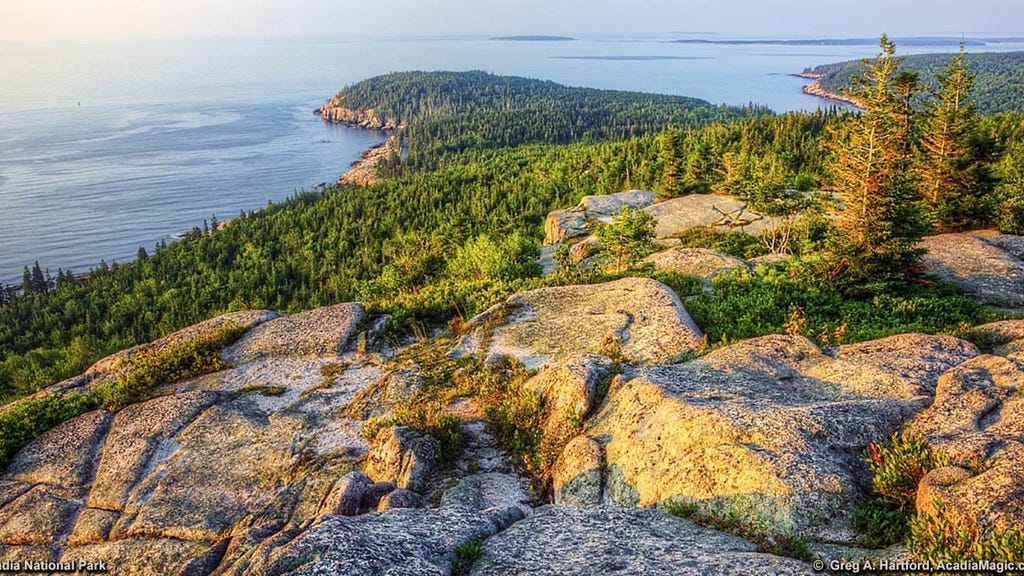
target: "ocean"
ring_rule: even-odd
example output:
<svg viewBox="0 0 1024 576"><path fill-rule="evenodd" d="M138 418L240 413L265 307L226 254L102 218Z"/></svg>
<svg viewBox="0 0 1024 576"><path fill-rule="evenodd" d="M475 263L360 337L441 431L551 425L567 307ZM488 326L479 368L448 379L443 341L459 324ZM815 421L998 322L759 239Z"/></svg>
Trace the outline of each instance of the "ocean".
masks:
<svg viewBox="0 0 1024 576"><path fill-rule="evenodd" d="M477 36L419 37L357 37L280 40L212 40L85 43L0 43L0 283L19 283L23 268L37 262L55 274L58 268L83 273L101 262L130 262L140 246L148 249L214 217L221 221L335 179L366 149L383 139L383 134L326 124L311 112L343 86L377 74L407 70L477 70L552 80L569 85L686 95L725 104L760 103L778 111L813 109L830 104L801 93L805 80L791 76L808 66L875 55L872 46L673 44L675 36L581 37L574 41L506 41ZM1003 44L981 49L1021 50L1024 46ZM950 51L954 48L926 47L903 52Z"/></svg>

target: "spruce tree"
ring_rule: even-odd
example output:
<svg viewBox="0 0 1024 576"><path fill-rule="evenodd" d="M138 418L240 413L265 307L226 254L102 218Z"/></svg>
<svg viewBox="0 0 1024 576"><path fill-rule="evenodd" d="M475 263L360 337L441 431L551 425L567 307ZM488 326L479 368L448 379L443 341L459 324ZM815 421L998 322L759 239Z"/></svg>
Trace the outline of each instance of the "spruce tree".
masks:
<svg viewBox="0 0 1024 576"><path fill-rule="evenodd" d="M906 273L922 252L915 247L927 228L916 202L916 185L911 167L911 134L913 108L910 104L916 92L916 83L911 76L897 76L901 58L895 57L895 45L883 34L880 41L881 51L874 60L862 60L862 73L853 77L853 88L845 91L861 108L860 112L848 116L829 131L825 140L830 153L827 168L833 189L840 194L842 207L838 215L837 234L831 245L829 275L857 278L884 276L894 273Z"/></svg>
<svg viewBox="0 0 1024 576"><path fill-rule="evenodd" d="M678 131L669 128L660 139L660 152L663 169L659 196L663 198L670 198L678 196L681 192L680 177L682 170L682 161L679 154L680 145Z"/></svg>
<svg viewBox="0 0 1024 576"><path fill-rule="evenodd" d="M992 180L977 145L977 109L967 98L975 83L975 75L971 72L962 43L959 53L953 55L942 74L938 76L939 89L934 92L924 112L923 131L919 146L918 163L925 212L935 229L942 232L960 230L985 224L991 217L989 202Z"/></svg>

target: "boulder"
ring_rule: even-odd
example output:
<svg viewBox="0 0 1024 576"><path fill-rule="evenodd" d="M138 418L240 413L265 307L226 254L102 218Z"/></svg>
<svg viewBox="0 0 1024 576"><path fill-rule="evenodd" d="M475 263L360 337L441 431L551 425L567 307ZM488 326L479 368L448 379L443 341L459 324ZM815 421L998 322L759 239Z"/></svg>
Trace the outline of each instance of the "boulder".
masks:
<svg viewBox="0 0 1024 576"><path fill-rule="evenodd" d="M913 420L909 428L934 449L946 455L957 468L936 469L928 474L919 487L917 502L919 511L934 515L941 508L943 516L975 530L986 528L1003 530L1024 525L1024 370L1017 363L1003 357L983 355L966 362L944 374L939 380L934 403Z"/></svg>
<svg viewBox="0 0 1024 576"><path fill-rule="evenodd" d="M333 484L324 500L321 504L318 513L323 514L334 514L348 516L354 516L364 513L368 510L364 505L368 494L371 490L374 483L367 475L359 471L354 471L346 474L340 478Z"/></svg>
<svg viewBox="0 0 1024 576"><path fill-rule="evenodd" d="M717 275L737 269L744 270L750 270L749 264L740 259L715 250L700 248L677 247L652 254L643 261L653 264L657 270L670 271L699 277L707 281Z"/></svg>
<svg viewBox="0 0 1024 576"><path fill-rule="evenodd" d="M554 503L561 506L580 507L598 506L603 500L603 473L604 465L602 448L598 442L586 436L581 435L568 442L562 451L552 470L552 487L554 494Z"/></svg>
<svg viewBox="0 0 1024 576"><path fill-rule="evenodd" d="M682 575L704 576L766 574L809 575L813 573L810 566L800 561L758 552L756 546L737 537L702 527L655 509L629 509L606 507L575 509L545 506L527 518L485 541L483 554L473 565L470 574L474 576L495 576L513 574L528 574L532 576L617 575L677 576Z"/></svg>
<svg viewBox="0 0 1024 576"><path fill-rule="evenodd" d="M493 509L518 508L526 515L532 513L531 498L527 490L528 482L515 475L500 473L479 473L464 477L454 486L444 492L440 504L442 508L459 508L477 511Z"/></svg>
<svg viewBox="0 0 1024 576"><path fill-rule="evenodd" d="M107 411L97 410L66 422L46 432L20 451L7 465L3 478L31 484L48 484L67 487L86 487L91 481L97 464L99 448L108 431L112 417Z"/></svg>
<svg viewBox="0 0 1024 576"><path fill-rule="evenodd" d="M221 356L227 362L242 363L269 357L320 357L341 355L366 313L361 303L343 303L274 319L251 330L237 342L224 350Z"/></svg>
<svg viewBox="0 0 1024 576"><path fill-rule="evenodd" d="M677 361L702 349L702 335L673 291L659 282L643 278L626 278L603 284L568 286L538 289L517 294L472 319L470 323L473 329L451 352L457 357L480 353L492 358L510 356L522 362L527 368L534 369L589 352L607 355L620 355L628 362L642 364Z"/></svg>
<svg viewBox="0 0 1024 576"><path fill-rule="evenodd" d="M975 334L993 354L1004 356L1012 360L1024 360L1024 320L1006 320L985 324L972 329Z"/></svg>
<svg viewBox="0 0 1024 576"><path fill-rule="evenodd" d="M385 512L389 510L403 508L419 508L422 504L422 499L420 495L409 490L403 489L397 489L390 492L380 499L377 509L378 512Z"/></svg>
<svg viewBox="0 0 1024 576"><path fill-rule="evenodd" d="M578 357L570 359L558 365L543 369L524 384L526 388L535 392L543 399L545 409L548 415L542 425L546 436L553 437L563 435L570 423L582 421L583 417L593 410L599 381L609 374L610 363L606 358L591 354L583 354Z"/></svg>
<svg viewBox="0 0 1024 576"><path fill-rule="evenodd" d="M379 431L371 446L364 468L367 475L377 481L391 482L399 487L421 492L425 491L431 476L438 467L439 447L435 439L403 426L395 426Z"/></svg>
<svg viewBox="0 0 1024 576"><path fill-rule="evenodd" d="M603 195L584 196L578 205L572 208L554 211L548 214L545 223L545 237L544 244L549 245L587 234L589 224L594 221L607 222L624 207L635 208L643 208L652 204L657 198L653 192L638 190L631 190L625 192Z"/></svg>
<svg viewBox="0 0 1024 576"><path fill-rule="evenodd" d="M609 392L609 398L587 434L603 443L606 461L605 498L616 504L647 506L670 500L683 501L711 514L737 518L752 526L779 533L820 534L832 524L845 525L856 501L863 497L870 482L861 454L866 444L886 438L929 404L930 398L920 393L935 383L897 386L892 383L911 373L923 379L940 371L939 364L952 367L975 352L965 343L962 354L921 361L921 367L899 362L886 371L891 346L866 344L846 354L859 362L826 357L814 344L802 337L766 335L717 350L702 358L682 365L648 367ZM921 337L910 340L929 350L929 337ZM912 345L903 350L909 358L916 353ZM845 366L864 366L862 370L839 369Z"/></svg>
<svg viewBox="0 0 1024 576"><path fill-rule="evenodd" d="M928 252L923 256L924 265L941 278L958 286L982 303L1005 308L1024 308L1024 262L980 237L970 234L944 234L924 238L919 245Z"/></svg>
<svg viewBox="0 0 1024 576"><path fill-rule="evenodd" d="M545 235L544 244L549 246L576 237L588 235L588 224L584 213L574 208L557 210L549 213L545 220Z"/></svg>
<svg viewBox="0 0 1024 576"><path fill-rule="evenodd" d="M486 539L522 517L522 512L516 509L481 512L460 508L443 508L438 510L410 509L394 509L384 513L350 517L328 515L319 517L307 529L296 529L269 539L219 572L228 576L241 576L245 574L343 574L347 576L449 576L459 548L470 542Z"/></svg>
<svg viewBox="0 0 1024 576"><path fill-rule="evenodd" d="M722 231L739 231L751 234L758 234L772 227L772 219L766 217L746 209L747 203L731 196L710 194L693 194L668 200L643 208L657 219L656 238L666 238L676 236L689 229L707 227Z"/></svg>
<svg viewBox="0 0 1024 576"><path fill-rule="evenodd" d="M588 219L597 219L603 217L610 217L616 215L623 207L635 209L647 207L654 203L657 198L653 192L634 189L624 192L602 195L589 195L582 198L576 209L582 211Z"/></svg>

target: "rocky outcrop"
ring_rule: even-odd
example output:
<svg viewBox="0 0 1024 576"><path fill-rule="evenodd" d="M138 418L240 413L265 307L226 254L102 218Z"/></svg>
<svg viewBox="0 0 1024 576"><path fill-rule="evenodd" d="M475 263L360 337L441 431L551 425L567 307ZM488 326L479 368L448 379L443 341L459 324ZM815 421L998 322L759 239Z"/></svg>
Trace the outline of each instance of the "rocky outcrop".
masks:
<svg viewBox="0 0 1024 576"><path fill-rule="evenodd" d="M14 456L0 478L0 546L5 554L27 558L45 546L45 560L76 559L111 562L115 573L148 574L208 573L218 566L229 542L258 541L288 523L314 518L337 480L366 454L367 445L358 435L359 423L337 417L355 394L380 377L380 367L346 356L347 368L341 369L341 354L362 307L342 306L269 321L272 314L263 312L230 315L217 320L262 324L225 355L241 363L227 370L183 382L169 382L152 390L154 398L128 406L114 415L100 410L75 418L47 432ZM204 323L152 344L150 349L206 332L213 324ZM122 354L106 360L93 369L93 374L116 374ZM377 506L376 500L368 497L359 510Z"/></svg>
<svg viewBox="0 0 1024 576"><path fill-rule="evenodd" d="M737 537L701 527L658 510L603 507L587 509L571 509L548 506L538 509L533 515L485 541L483 554L474 564L470 573L475 576L495 576L513 574L529 574L533 576L559 576L605 574L668 576L690 575L703 576L765 574L809 575L813 573L810 566L799 561L758 552L756 546Z"/></svg>
<svg viewBox="0 0 1024 576"><path fill-rule="evenodd" d="M468 542L486 539L523 517L522 512L515 508L481 512L460 508L443 508L435 510L403 509L355 517L321 516L305 529L293 528L268 539L253 550L239 554L239 558L228 558L231 567L221 573L230 576L253 574L273 576L288 574L341 574L355 576L377 576L383 574L398 576L449 576L457 557L457 550Z"/></svg>
<svg viewBox="0 0 1024 576"><path fill-rule="evenodd" d="M978 354L972 345L943 337L909 336L862 344L838 352L836 360L825 355L804 337L765 336L717 350L702 358L682 365L649 367L614 387L587 435L603 443L606 469L604 499L620 505L647 506L671 500L686 502L711 514L737 518L768 531L814 535L845 524L855 501L863 497L869 481L860 452L868 443L888 436L929 404L928 391L934 388L938 374Z"/></svg>
<svg viewBox="0 0 1024 576"><path fill-rule="evenodd" d="M386 416L436 383L407 357L386 365L359 343L371 340L361 305L345 304L284 317L264 311L218 318L254 327L220 355L235 365L214 374L155 386L151 398L115 412L94 411L59 425L13 456L0 478L0 559L109 562L113 574L452 574L697 573L806 572L804 563L758 552L756 545L653 510L609 507L683 504L697 512L736 520L755 532L807 536L836 544L850 541L849 516L871 485L862 450L912 420L912 430L951 458L951 466L926 475L918 494L918 508L976 527L999 528L1023 524L1023 370L1007 357L982 355L973 345L953 337L907 334L823 351L801 336L767 336L734 344L681 364L702 345L700 335L676 296L658 281L633 278L598 285L551 288L520 293L477 318L452 354L510 355L537 369L524 386L542 398L544 434L560 452L549 477L556 507L532 508L538 497L488 430L485 411L477 397L455 397L439 410L461 422L465 450L441 470L436 440L401 425L382 429L370 444L359 436L368 418ZM1004 321L976 328L984 349L1015 358L1024 347L1024 321ZM108 358L70 386L86 386L117 374L128 352ZM202 335L214 325L203 323L148 348ZM483 555L468 566L482 542Z"/></svg>
<svg viewBox="0 0 1024 576"><path fill-rule="evenodd" d="M602 503L604 488L604 479L603 472L605 465L602 447L598 442L587 436L583 435L570 440L563 449L552 472L553 499L556 505L575 507L585 507L596 506Z"/></svg>
<svg viewBox="0 0 1024 576"><path fill-rule="evenodd" d="M381 117L374 109L354 110L342 106L337 97L333 97L326 105L319 107L316 111L325 121L356 127L374 130L393 130L400 127L398 119L389 117Z"/></svg>
<svg viewBox="0 0 1024 576"><path fill-rule="evenodd" d="M478 353L491 357L510 356L532 369L577 356L582 350L604 355L619 354L628 362L642 364L677 361L700 349L702 335L675 294L660 282L642 278L628 278L604 284L555 287L519 293L471 320L471 331L453 351L453 355L460 356Z"/></svg>
<svg viewBox="0 0 1024 576"><path fill-rule="evenodd" d="M584 196L578 205L572 208L554 211L549 214L545 222L545 244L549 245L588 234L588 224L595 221L608 223L623 207L634 208L643 208L652 204L656 199L655 193L639 190L631 190L626 192L596 196Z"/></svg>
<svg viewBox="0 0 1024 576"><path fill-rule="evenodd" d="M548 416L542 424L545 435L551 437L560 437L564 435L567 423L573 421L579 422L596 407L598 382L608 375L610 362L608 358L593 354L582 354L577 357L568 359L556 366L544 369L524 383L526 388L535 392L543 399Z"/></svg>
<svg viewBox="0 0 1024 576"><path fill-rule="evenodd" d="M361 303L344 303L279 318L261 325L250 331L238 341L224 350L222 357L225 361L236 363L249 362L268 357L320 357L340 355L351 337L355 334L365 312Z"/></svg>
<svg viewBox="0 0 1024 576"><path fill-rule="evenodd" d="M958 286L982 303L1005 308L1024 308L1024 261L977 234L963 233L938 235L924 238L919 246L928 252L922 257L925 265L941 278ZM1004 238L999 242L1007 246L1017 245Z"/></svg>
<svg viewBox="0 0 1024 576"><path fill-rule="evenodd" d="M400 488L421 491L425 489L430 476L436 469L439 463L439 446L434 438L421 434L403 426L386 428L377 433L364 465L367 475L378 481L392 482Z"/></svg>
<svg viewBox="0 0 1024 576"><path fill-rule="evenodd" d="M735 270L749 270L750 266L742 260L715 250L700 248L676 247L649 255L643 262L652 263L657 270L669 271L699 277L708 283L715 276Z"/></svg>
<svg viewBox="0 0 1024 576"><path fill-rule="evenodd" d="M622 207L641 208L655 217L657 223L655 233L656 242L663 243L692 228L708 228L722 232L737 231L753 234L759 234L777 225L776 219L762 215L747 209L747 203L729 195L694 194L655 203L654 193L634 190L628 192L599 196L586 196L576 207L550 212L545 223L545 244L549 245L567 241L587 235L596 223L607 223Z"/></svg>
<svg viewBox="0 0 1024 576"><path fill-rule="evenodd" d="M225 314L185 328L147 344L132 347L106 357L96 362L82 374L57 383L29 397L36 398L68 390L86 391L97 385L114 381L125 372L127 364L125 360L142 352L158 353L171 347L203 338L215 330L227 325L249 329L280 316L275 312L264 310L251 310ZM2 406L0 412L5 411L9 406Z"/></svg>
<svg viewBox="0 0 1024 576"><path fill-rule="evenodd" d="M921 482L917 497L917 509L924 514L939 514L978 533L1024 526L1024 371L1018 363L1003 357L983 355L968 361L944 374L939 380L933 404L914 419L909 427L932 447L948 457L954 466L931 471ZM1015 321L1021 328L1024 322Z"/></svg>
<svg viewBox="0 0 1024 576"><path fill-rule="evenodd" d="M692 228L713 228L722 231L737 231L753 234L758 234L768 229L773 223L772 219L747 209L747 203L731 196L711 194L694 194L666 200L643 209L657 219L656 238L670 238Z"/></svg>

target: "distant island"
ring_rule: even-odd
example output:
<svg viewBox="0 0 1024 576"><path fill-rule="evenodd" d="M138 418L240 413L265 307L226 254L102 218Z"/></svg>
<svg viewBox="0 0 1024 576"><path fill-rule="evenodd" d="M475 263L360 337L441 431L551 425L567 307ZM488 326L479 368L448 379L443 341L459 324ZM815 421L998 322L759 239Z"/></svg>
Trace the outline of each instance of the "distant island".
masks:
<svg viewBox="0 0 1024 576"><path fill-rule="evenodd" d="M812 46L872 46L878 43L877 38L854 38L838 39L824 38L822 39L737 39L712 40L706 39L683 39L671 41L672 43L689 44L757 45ZM1006 39L965 39L958 37L910 37L893 39L898 45L904 47L957 46L962 42L967 46L984 46L988 43L1004 42Z"/></svg>
<svg viewBox="0 0 1024 576"><path fill-rule="evenodd" d="M490 40L505 41L522 41L533 42L556 41L575 41L575 38L563 36L539 35L514 35L510 36L491 37Z"/></svg>
<svg viewBox="0 0 1024 576"><path fill-rule="evenodd" d="M701 56L675 56L653 55L584 55L582 56L553 56L552 59L579 60L625 61L658 61L681 60L701 60L710 59L709 57Z"/></svg>
<svg viewBox="0 0 1024 576"><path fill-rule="evenodd" d="M1024 52L989 52L969 54L971 69L977 76L971 97L981 113L988 114L1003 112L1024 111L1024 89L1019 80L1024 74ZM843 88L850 85L852 76L862 68L858 59L805 68L798 76L814 80L802 89L806 93L828 99L855 104L842 94ZM920 54L907 56L903 62L902 69L918 73L923 84L934 87L936 83L936 75L942 73L949 59L950 54Z"/></svg>

